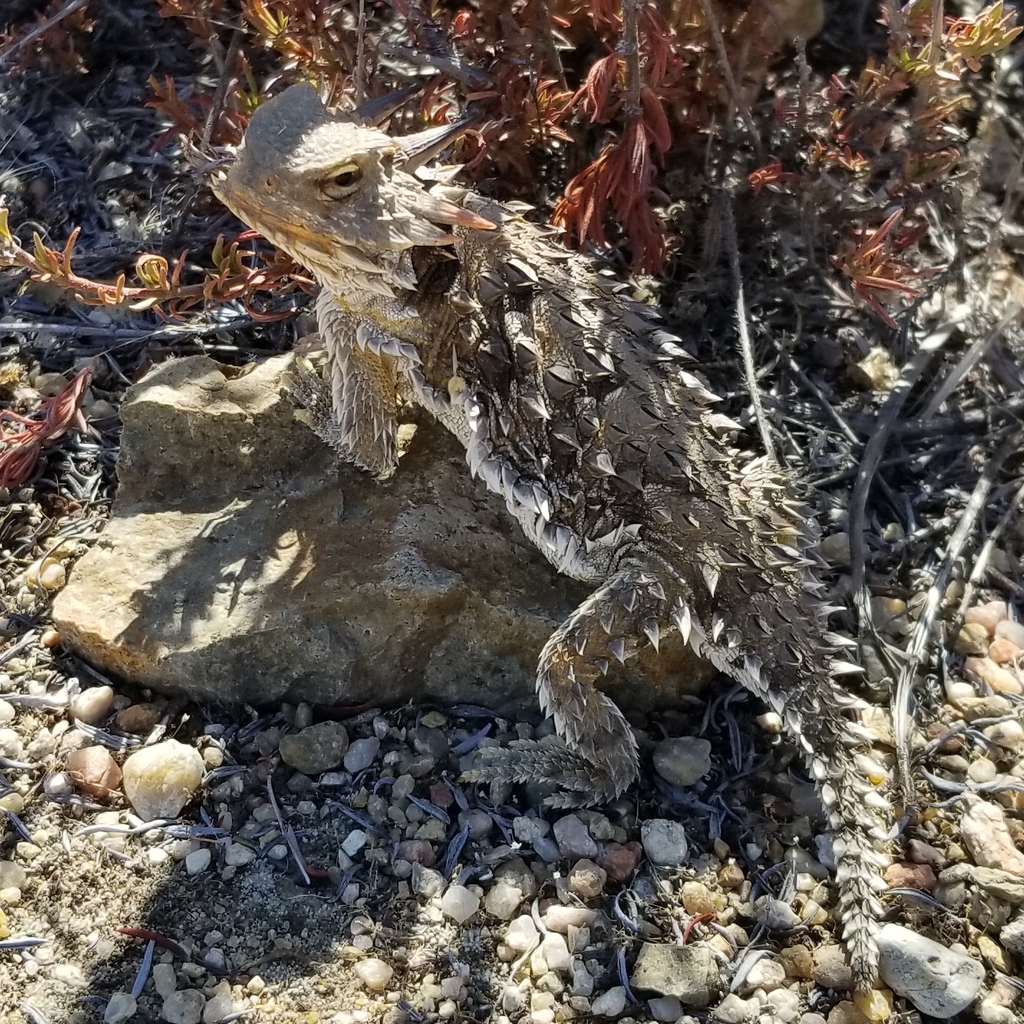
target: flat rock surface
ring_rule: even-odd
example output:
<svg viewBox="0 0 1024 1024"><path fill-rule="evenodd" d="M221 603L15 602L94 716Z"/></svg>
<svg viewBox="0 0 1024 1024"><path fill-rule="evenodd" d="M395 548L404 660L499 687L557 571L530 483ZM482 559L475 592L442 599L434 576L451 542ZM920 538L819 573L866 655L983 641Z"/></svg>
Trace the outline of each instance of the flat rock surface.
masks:
<svg viewBox="0 0 1024 1024"><path fill-rule="evenodd" d="M534 674L538 653L555 627L588 593L586 586L560 577L521 535L500 501L471 479L459 445L434 423L419 425L397 474L385 483L335 463L332 455L300 421L286 391L289 355L238 371L199 355L162 364L131 389L121 409L124 426L117 501L99 542L79 561L53 607L54 623L73 650L104 671L165 692L182 692L198 700L262 705L281 700L327 705L397 704L412 698L481 704L500 711L534 707ZM672 705L711 674L674 638L666 638L661 656L642 659L631 678L611 676L608 690L627 710ZM635 686L641 672L650 685Z"/></svg>

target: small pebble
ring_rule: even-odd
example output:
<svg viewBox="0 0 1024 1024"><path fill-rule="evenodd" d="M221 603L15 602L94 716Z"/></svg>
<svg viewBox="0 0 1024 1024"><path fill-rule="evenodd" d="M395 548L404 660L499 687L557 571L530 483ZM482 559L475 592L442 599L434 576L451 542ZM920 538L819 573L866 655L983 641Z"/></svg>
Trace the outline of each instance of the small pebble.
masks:
<svg viewBox="0 0 1024 1024"><path fill-rule="evenodd" d="M353 966L353 971L356 975L370 991L381 992L385 990L394 972L392 967L384 961L373 956L359 961Z"/></svg>
<svg viewBox="0 0 1024 1024"><path fill-rule="evenodd" d="M212 853L208 846L203 846L200 849L193 851L187 855L184 861L186 872L189 876L194 876L202 873L209 867L212 860Z"/></svg>
<svg viewBox="0 0 1024 1024"><path fill-rule="evenodd" d="M205 769L202 758L194 748L172 739L139 750L129 756L122 767L124 791L136 814L145 821L160 818L175 818L189 801L201 784Z"/></svg>
<svg viewBox="0 0 1024 1024"><path fill-rule="evenodd" d="M670 1024L678 1019L682 1014L682 1004L676 996L659 997L648 1000L648 1009L654 1019L665 1024Z"/></svg>
<svg viewBox="0 0 1024 1024"><path fill-rule="evenodd" d="M977 623L983 626L989 636L995 635L995 631L998 625L1008 618L1006 602L1001 601L994 601L974 606L965 613L964 619L965 623Z"/></svg>
<svg viewBox="0 0 1024 1024"><path fill-rule="evenodd" d="M692 786L711 770L711 742L705 739L686 736L662 740L655 748L653 755L654 768L661 777L671 784L682 787Z"/></svg>
<svg viewBox="0 0 1024 1024"><path fill-rule="evenodd" d="M162 705L151 703L138 703L130 706L118 712L115 717L115 726L123 732L134 735L145 736L158 724L163 712Z"/></svg>
<svg viewBox="0 0 1024 1024"><path fill-rule="evenodd" d="M684 827L681 823L669 819L651 818L645 820L641 826L641 839L644 850L651 862L657 866L676 867L685 863L688 857L688 844Z"/></svg>
<svg viewBox="0 0 1024 1024"><path fill-rule="evenodd" d="M600 856L598 862L613 882L624 883L631 878L639 862L643 849L640 843L633 841L625 844L614 842L608 844Z"/></svg>
<svg viewBox="0 0 1024 1024"><path fill-rule="evenodd" d="M768 995L766 1006L781 1024L791 1024L800 1016L801 1001L799 993L795 988L779 988Z"/></svg>
<svg viewBox="0 0 1024 1024"><path fill-rule="evenodd" d="M598 849L597 845L583 821L575 814L570 814L562 817L555 822L553 827L554 837L562 857L572 860L577 860L581 858L594 859L598 856Z"/></svg>
<svg viewBox="0 0 1024 1024"><path fill-rule="evenodd" d="M967 1008L979 995L985 976L985 968L982 963L909 929L891 923L881 926L878 937L880 955L879 976L893 991L909 1000L919 1012L944 1020L954 1016Z"/></svg>
<svg viewBox="0 0 1024 1024"><path fill-rule="evenodd" d="M999 665L989 657L982 658L970 656L964 659L964 671L986 682L995 693L1024 694L1024 687L1015 672L1003 666Z"/></svg>
<svg viewBox="0 0 1024 1024"><path fill-rule="evenodd" d="M206 999L200 991L193 989L181 989L170 993L164 1001L162 1008L162 1018L169 1024L199 1024Z"/></svg>
<svg viewBox="0 0 1024 1024"><path fill-rule="evenodd" d="M740 988L741 994L749 994L758 989L762 989L766 992L773 991L785 983L785 970L782 964L767 957L761 957L750 969Z"/></svg>
<svg viewBox="0 0 1024 1024"><path fill-rule="evenodd" d="M813 962L812 977L817 986L838 991L850 991L853 987L853 974L847 963L845 952L841 946L834 944L829 944L814 949L812 954Z"/></svg>
<svg viewBox="0 0 1024 1024"><path fill-rule="evenodd" d="M546 911L544 915L544 926L552 931L567 935L571 928L585 928L593 924L597 915L595 910L584 907L556 904L552 904Z"/></svg>
<svg viewBox="0 0 1024 1024"><path fill-rule="evenodd" d="M969 796L964 799L965 810L961 819L961 839L978 866L993 868L1024 877L1024 854L1017 850L1001 808L976 796Z"/></svg>
<svg viewBox="0 0 1024 1024"><path fill-rule="evenodd" d="M103 1018L104 1024L120 1024L131 1019L137 1011L137 1004L135 998L128 992L119 991L112 995L105 1008Z"/></svg>
<svg viewBox="0 0 1024 1024"><path fill-rule="evenodd" d="M515 885L500 881L492 885L485 895L483 903L484 909L487 913L501 920L507 921L513 918L523 901L524 897L523 891Z"/></svg>
<svg viewBox="0 0 1024 1024"><path fill-rule="evenodd" d="M85 794L93 797L104 798L120 788L123 773L105 746L97 745L82 748L73 751L67 756L66 767L68 772L78 789Z"/></svg>
<svg viewBox="0 0 1024 1024"><path fill-rule="evenodd" d="M380 740L374 737L353 740L343 758L343 764L346 771L355 774L371 766L375 761L380 749Z"/></svg>
<svg viewBox="0 0 1024 1024"><path fill-rule="evenodd" d="M762 896L755 901L753 907L755 919L771 931L786 931L797 927L801 922L801 918L786 902L770 896Z"/></svg>
<svg viewBox="0 0 1024 1024"><path fill-rule="evenodd" d="M281 737L279 747L281 758L288 766L307 776L317 775L341 765L349 746L349 739L344 726L340 722L324 721Z"/></svg>
<svg viewBox="0 0 1024 1024"><path fill-rule="evenodd" d="M91 725L95 725L107 717L113 705L114 691L110 686L102 685L84 689L70 700L69 710L74 719Z"/></svg>
<svg viewBox="0 0 1024 1024"><path fill-rule="evenodd" d="M884 879L891 887L910 888L931 892L935 888L937 881L934 871L929 865L903 862L897 862L890 865L884 872Z"/></svg>
<svg viewBox="0 0 1024 1024"><path fill-rule="evenodd" d="M1024 650L1024 623L1017 622L1007 618L1005 618L995 625L994 633L996 638L1008 641L1020 650Z"/></svg>
<svg viewBox="0 0 1024 1024"><path fill-rule="evenodd" d="M760 1004L757 999L745 999L734 993L729 993L712 1012L712 1017L723 1024L742 1024L747 1021L752 1021L756 1019L760 1010Z"/></svg>
<svg viewBox="0 0 1024 1024"><path fill-rule="evenodd" d="M1004 666L1015 661L1024 653L1018 645L1003 637L998 637L989 644L987 651L988 657L998 665Z"/></svg>
<svg viewBox="0 0 1024 1024"><path fill-rule="evenodd" d="M538 930L531 916L527 915L521 915L510 922L505 935L505 942L509 947L518 952L524 952L534 945L538 937Z"/></svg>
<svg viewBox="0 0 1024 1024"><path fill-rule="evenodd" d="M569 871L568 882L570 892L584 900L593 899L601 895L607 880L607 874L605 870L591 860L585 859L579 859Z"/></svg>
<svg viewBox="0 0 1024 1024"><path fill-rule="evenodd" d="M595 1016L618 1017L623 1013L626 1003L626 990L621 986L615 986L592 1000L591 1011Z"/></svg>
<svg viewBox="0 0 1024 1024"><path fill-rule="evenodd" d="M997 771L997 767L992 761L985 757L981 757L970 763L967 774L972 781L979 783L984 783L992 781L996 777Z"/></svg>
<svg viewBox="0 0 1024 1024"><path fill-rule="evenodd" d="M480 906L481 900L474 892L461 885L450 885L441 900L441 910L444 915L453 919L456 923L461 925L476 913Z"/></svg>
<svg viewBox="0 0 1024 1024"><path fill-rule="evenodd" d="M557 932L550 932L543 936L539 951L542 956L548 970L555 971L570 971L572 964L572 957L569 951L565 937Z"/></svg>

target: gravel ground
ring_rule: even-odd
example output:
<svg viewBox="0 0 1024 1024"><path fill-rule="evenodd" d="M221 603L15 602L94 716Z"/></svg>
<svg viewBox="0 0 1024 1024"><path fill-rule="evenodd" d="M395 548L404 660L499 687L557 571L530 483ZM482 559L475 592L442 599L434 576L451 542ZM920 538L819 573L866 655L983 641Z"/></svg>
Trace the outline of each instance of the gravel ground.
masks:
<svg viewBox="0 0 1024 1024"><path fill-rule="evenodd" d="M831 921L834 899L819 805L776 721L726 682L691 709L637 722L648 768L641 788L610 807L566 813L543 809L543 791L480 791L458 784L459 774L480 744L543 733L546 727L495 719L483 709L282 709L271 715L229 714L69 674L56 634L29 632L0 656L0 805L8 818L0 865L0 1019L221 1021L243 1012L252 1021L479 1020L545 1022L593 1016L668 1021L710 1013L713 1020L852 1024L913 1006L886 985L854 1003ZM1019 819L1024 772L1019 672L1024 629L999 601L975 607L956 641L969 668L950 678L940 713L919 745L933 797L902 838L903 856L888 872L887 920L937 938L979 1002L963 1016L1010 1023L1017 961L1024 952L1024 832ZM865 711L882 767L893 758L886 711ZM18 593L45 603L46 592L25 583L40 567L28 565ZM892 619L896 632L911 626L906 614ZM64 544L63 566L80 546Z"/></svg>

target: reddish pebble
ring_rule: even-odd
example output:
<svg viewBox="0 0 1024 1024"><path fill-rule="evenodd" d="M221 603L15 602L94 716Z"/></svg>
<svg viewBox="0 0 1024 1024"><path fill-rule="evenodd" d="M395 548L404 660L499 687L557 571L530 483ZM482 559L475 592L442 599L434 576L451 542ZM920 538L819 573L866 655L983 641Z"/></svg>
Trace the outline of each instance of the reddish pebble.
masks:
<svg viewBox="0 0 1024 1024"><path fill-rule="evenodd" d="M966 657L964 664L965 671L984 681L997 693L1005 693L1018 694L1024 693L1024 689L1015 672L997 664L990 658Z"/></svg>
<svg viewBox="0 0 1024 1024"><path fill-rule="evenodd" d="M117 728L124 732L135 735L141 735L149 733L158 723L163 710L161 706L153 703L137 703L129 706L116 714L115 721Z"/></svg>
<svg viewBox="0 0 1024 1024"><path fill-rule="evenodd" d="M454 797L448 786L441 782L433 782L429 788L429 800L436 806L442 809L447 809L454 803Z"/></svg>
<svg viewBox="0 0 1024 1024"><path fill-rule="evenodd" d="M903 862L898 862L890 865L884 873L884 879L891 887L910 888L926 891L930 891L935 887L937 880L933 869L927 864L922 864Z"/></svg>
<svg viewBox="0 0 1024 1024"><path fill-rule="evenodd" d="M429 841L413 839L398 843L396 852L397 858L406 860L412 863L418 863L426 867L432 867L435 862L435 850Z"/></svg>
<svg viewBox="0 0 1024 1024"><path fill-rule="evenodd" d="M1021 649L1014 643L1006 638L997 636L990 644L988 650L988 657L1001 666L1015 661L1022 653Z"/></svg>
<svg viewBox="0 0 1024 1024"><path fill-rule="evenodd" d="M989 635L994 635L997 625L1007 618L1007 607L1004 601L993 601L985 604L975 606L966 612L964 622L969 623L977 622L984 626Z"/></svg>
<svg viewBox="0 0 1024 1024"><path fill-rule="evenodd" d="M104 797L119 789L122 781L122 772L107 750L101 746L91 746L72 751L68 756L66 764L67 771L73 778L78 789L88 795L95 797Z"/></svg>
<svg viewBox="0 0 1024 1024"><path fill-rule="evenodd" d="M620 883L626 882L633 875L643 850L639 842L633 841L624 845L614 842L607 844L599 860L600 865L612 881Z"/></svg>

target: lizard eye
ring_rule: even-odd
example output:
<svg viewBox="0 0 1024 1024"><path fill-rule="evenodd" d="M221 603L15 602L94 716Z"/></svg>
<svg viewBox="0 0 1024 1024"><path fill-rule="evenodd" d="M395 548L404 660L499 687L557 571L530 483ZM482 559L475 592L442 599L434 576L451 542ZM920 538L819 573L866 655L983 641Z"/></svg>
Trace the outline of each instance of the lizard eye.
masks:
<svg viewBox="0 0 1024 1024"><path fill-rule="evenodd" d="M323 180L321 184L321 190L328 197L334 199L340 199L349 195L357 189L362 177L362 170L357 164L351 164L343 167L329 177Z"/></svg>

